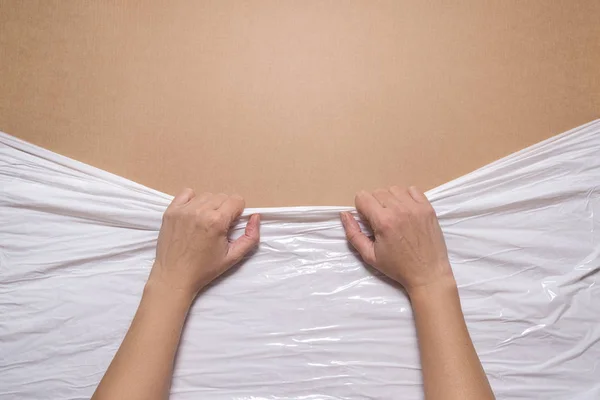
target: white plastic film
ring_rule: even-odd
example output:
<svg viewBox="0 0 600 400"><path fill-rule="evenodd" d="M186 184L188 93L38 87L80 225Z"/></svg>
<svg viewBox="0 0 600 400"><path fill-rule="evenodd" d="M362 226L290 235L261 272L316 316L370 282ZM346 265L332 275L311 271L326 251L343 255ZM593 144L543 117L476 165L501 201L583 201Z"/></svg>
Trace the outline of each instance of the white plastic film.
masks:
<svg viewBox="0 0 600 400"><path fill-rule="evenodd" d="M600 290L596 282L600 264L600 119L507 157L427 193L437 212L444 232L470 333L498 399L600 399ZM177 356L171 399L419 399L423 397L418 351L410 303L402 291L372 269L365 267L347 245L338 215L339 206L250 209L243 214L262 213L261 246L241 264L201 294L190 313ZM171 197L0 133L0 399L89 399L116 351L136 310L153 258L162 214ZM232 235L239 235L247 217L242 218Z"/></svg>

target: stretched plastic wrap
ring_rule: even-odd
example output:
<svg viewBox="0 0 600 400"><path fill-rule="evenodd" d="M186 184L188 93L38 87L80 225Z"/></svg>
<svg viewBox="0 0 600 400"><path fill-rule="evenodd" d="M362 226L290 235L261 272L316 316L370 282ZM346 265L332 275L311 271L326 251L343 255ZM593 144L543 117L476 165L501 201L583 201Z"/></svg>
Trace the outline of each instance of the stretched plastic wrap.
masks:
<svg viewBox="0 0 600 400"><path fill-rule="evenodd" d="M427 193L440 217L469 330L498 399L600 399L600 289L596 281L600 265L600 121L595 121L509 156ZM403 291L364 264L348 246L338 217L339 207L249 209L243 214L262 213L261 246L233 271L206 290L191 309L176 362L171 399L419 399L423 397L421 372L411 306ZM152 263L162 214L171 197L0 133L0 399L89 399L118 347L133 316ZM244 216L231 235L239 235L246 220Z"/></svg>

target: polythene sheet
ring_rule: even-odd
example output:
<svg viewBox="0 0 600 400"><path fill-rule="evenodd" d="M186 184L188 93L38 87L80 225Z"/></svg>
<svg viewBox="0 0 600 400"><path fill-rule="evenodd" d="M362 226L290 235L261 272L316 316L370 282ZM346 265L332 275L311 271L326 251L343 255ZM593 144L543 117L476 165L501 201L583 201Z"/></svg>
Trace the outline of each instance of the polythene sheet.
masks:
<svg viewBox="0 0 600 400"><path fill-rule="evenodd" d="M600 260L600 119L507 157L427 193L437 212L444 231L469 330L498 399L600 399L600 291L597 282ZM192 308L177 357L172 390L172 399L417 399L423 398L421 373L411 307L405 293L373 270L366 267L347 245L338 215L341 207L255 208L244 213L262 213L262 243L244 263L204 292ZM0 398L5 399L88 399L116 351L133 316L152 263L162 214L172 197L26 143L8 135L0 133ZM233 236L239 235L247 217L234 228Z"/></svg>

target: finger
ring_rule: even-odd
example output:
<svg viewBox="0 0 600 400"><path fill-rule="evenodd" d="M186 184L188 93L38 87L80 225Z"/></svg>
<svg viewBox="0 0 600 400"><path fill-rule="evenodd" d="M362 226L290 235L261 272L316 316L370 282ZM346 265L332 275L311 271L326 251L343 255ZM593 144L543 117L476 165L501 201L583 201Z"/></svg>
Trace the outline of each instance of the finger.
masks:
<svg viewBox="0 0 600 400"><path fill-rule="evenodd" d="M244 209L245 205L245 201L241 196L237 195L232 195L226 199L224 203L220 206L218 210L228 217L230 223L238 219L242 213Z"/></svg>
<svg viewBox="0 0 600 400"><path fill-rule="evenodd" d="M362 232L358 223L350 213L342 211L341 216L342 223L348 240L351 244L358 252L367 264L374 266L375 262L374 242Z"/></svg>
<svg viewBox="0 0 600 400"><path fill-rule="evenodd" d="M363 190L363 191L358 192L355 198L355 204L357 211L367 219L371 223L375 221L377 214L383 210L383 208L379 202L369 193Z"/></svg>
<svg viewBox="0 0 600 400"><path fill-rule="evenodd" d="M239 262L248 252L258 245L260 238L260 214L253 214L249 219L245 229L244 235L243 235L231 243L226 257L226 261L227 265L232 266Z"/></svg>
<svg viewBox="0 0 600 400"><path fill-rule="evenodd" d="M412 186L408 188L408 192L411 197L418 203L425 204L430 204L429 201L422 191L420 191L417 187L413 186Z"/></svg>
<svg viewBox="0 0 600 400"><path fill-rule="evenodd" d="M382 207L386 208L390 208L394 207L398 205L398 201L395 197L390 191L383 189L378 189L374 192L373 193L373 197L380 203Z"/></svg>
<svg viewBox="0 0 600 400"><path fill-rule="evenodd" d="M402 204L409 206L412 204L414 204L414 200L410 195L407 189L397 186L392 186L389 190L392 194L397 200L399 202Z"/></svg>
<svg viewBox="0 0 600 400"><path fill-rule="evenodd" d="M202 193L194 199L194 202L198 205L206 203L211 197L212 199L213 194L209 192L206 192Z"/></svg>
<svg viewBox="0 0 600 400"><path fill-rule="evenodd" d="M186 204L190 201L195 197L195 192L190 188L185 188L176 195L173 199L171 203L171 205L177 206L181 206Z"/></svg>
<svg viewBox="0 0 600 400"><path fill-rule="evenodd" d="M223 193L219 193L210 197L206 202L205 205L209 208L215 210L219 209L220 206L230 197Z"/></svg>

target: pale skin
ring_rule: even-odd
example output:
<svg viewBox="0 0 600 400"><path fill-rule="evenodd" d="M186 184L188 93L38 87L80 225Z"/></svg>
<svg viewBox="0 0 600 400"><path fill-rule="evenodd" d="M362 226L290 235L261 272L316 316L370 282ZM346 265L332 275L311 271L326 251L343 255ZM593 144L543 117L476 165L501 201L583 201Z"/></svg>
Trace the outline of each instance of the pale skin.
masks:
<svg viewBox="0 0 600 400"><path fill-rule="evenodd" d="M368 222L374 233L372 240L362 232L356 220L348 213L342 213L342 221L348 239L366 262L403 286L410 297L416 325L422 368L425 396L426 400L485 400L495 398L469 335L461 308L457 285L452 272L443 235L433 208L424 194L415 187L405 188L393 186L388 189L379 189L372 193L362 191L357 194L355 200L356 209Z"/></svg>
<svg viewBox="0 0 600 400"><path fill-rule="evenodd" d="M168 399L175 355L187 314L195 298L204 287L238 262L259 243L259 215L250 216L244 235L232 242L228 241L228 230L241 214L245 205L241 196L205 193L197 196L191 189L186 189L175 197L165 213L158 241L156 259L145 287L139 307L124 340L94 394L92 400L161 400ZM341 219L348 239L366 262L403 286L410 298L415 316L423 373L426 400L480 400L495 399L473 345L462 313L457 287L448 258L445 242L434 211L424 194L414 187L406 189L395 186L370 193L361 190L355 198L357 211L368 221L374 233L373 239L365 235L350 213L341 213Z"/></svg>

